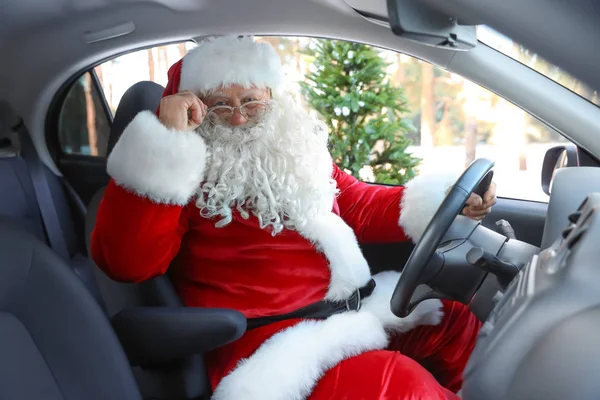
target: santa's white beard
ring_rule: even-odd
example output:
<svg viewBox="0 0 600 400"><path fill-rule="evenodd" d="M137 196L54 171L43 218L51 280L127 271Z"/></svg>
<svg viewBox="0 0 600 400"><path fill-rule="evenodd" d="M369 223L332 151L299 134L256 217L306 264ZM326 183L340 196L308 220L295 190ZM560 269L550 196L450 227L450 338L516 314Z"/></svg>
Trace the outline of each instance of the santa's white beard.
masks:
<svg viewBox="0 0 600 400"><path fill-rule="evenodd" d="M223 227L231 222L235 209L245 219L254 214L262 228L271 229L273 236L284 229L301 230L308 221L332 210L334 196L336 192L336 183L331 179L332 161L327 148L327 128L323 123L312 117L289 97L280 96L272 100L267 111L258 122L250 126L233 127L207 121L197 130L207 143L210 155L206 170L205 181L198 190L197 206L204 217L217 219L216 226Z"/></svg>

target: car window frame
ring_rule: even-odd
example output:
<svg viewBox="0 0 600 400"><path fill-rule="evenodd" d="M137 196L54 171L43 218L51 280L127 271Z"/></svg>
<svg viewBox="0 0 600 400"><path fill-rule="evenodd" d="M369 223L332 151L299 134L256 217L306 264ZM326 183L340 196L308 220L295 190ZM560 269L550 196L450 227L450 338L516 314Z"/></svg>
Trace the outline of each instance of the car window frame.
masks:
<svg viewBox="0 0 600 400"><path fill-rule="evenodd" d="M92 82L97 91L97 92L101 94L101 100L104 112L107 117L111 130L114 120L114 116L110 108L105 94L101 84L100 80L96 71L96 66L88 70L92 76Z"/></svg>
<svg viewBox="0 0 600 400"><path fill-rule="evenodd" d="M82 70L73 76L67 81L63 85L58 91L49 108L50 112L47 115L45 126L45 136L47 145L54 162L59 166L61 160L94 162L91 160L97 160L104 163L106 160L106 156L102 155L95 156L77 153L69 153L65 151L60 141L60 117L66 98L73 86L78 80L88 72L91 77L92 89L96 91L100 99L101 110L106 118L110 132L114 119L110 110L105 96L94 69L95 65Z"/></svg>

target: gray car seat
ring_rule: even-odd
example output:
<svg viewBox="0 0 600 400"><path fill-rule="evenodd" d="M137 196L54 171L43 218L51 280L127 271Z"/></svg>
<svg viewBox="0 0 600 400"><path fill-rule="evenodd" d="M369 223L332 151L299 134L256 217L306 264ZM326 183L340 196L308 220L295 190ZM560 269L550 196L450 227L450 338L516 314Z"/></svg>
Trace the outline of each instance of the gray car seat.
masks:
<svg viewBox="0 0 600 400"><path fill-rule="evenodd" d="M77 195L63 179L56 175L41 162L22 121L7 102L0 102L0 214L12 218L41 240L47 243L59 256L63 258L85 283L98 302L103 305L92 272L94 267L85 255L85 248L82 231L78 233L73 220L78 216L82 221L85 213L84 207Z"/></svg>
<svg viewBox="0 0 600 400"><path fill-rule="evenodd" d="M0 328L0 398L4 400L95 400L131 400L142 399L126 357L103 311L84 285L64 261L50 249L31 231L11 217L0 216Z"/></svg>

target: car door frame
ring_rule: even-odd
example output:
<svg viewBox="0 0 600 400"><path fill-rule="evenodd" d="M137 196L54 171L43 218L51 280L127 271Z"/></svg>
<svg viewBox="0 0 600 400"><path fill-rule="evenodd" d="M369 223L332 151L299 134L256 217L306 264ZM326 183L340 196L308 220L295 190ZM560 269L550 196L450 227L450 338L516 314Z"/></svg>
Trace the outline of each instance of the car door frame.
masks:
<svg viewBox="0 0 600 400"><path fill-rule="evenodd" d="M92 88L98 93L102 106L102 111L106 118L110 130L113 122L113 116L108 105L105 94L95 70L94 66L81 71L63 85L59 90L50 107L50 111L46 120L46 142L50 153L54 161L65 178L81 198L84 204L88 204L95 193L100 189L108 184L110 178L106 170L106 164L107 160L105 156L95 156L66 153L63 149L59 137L59 121L61 110L67 95L77 80L87 73L91 76Z"/></svg>

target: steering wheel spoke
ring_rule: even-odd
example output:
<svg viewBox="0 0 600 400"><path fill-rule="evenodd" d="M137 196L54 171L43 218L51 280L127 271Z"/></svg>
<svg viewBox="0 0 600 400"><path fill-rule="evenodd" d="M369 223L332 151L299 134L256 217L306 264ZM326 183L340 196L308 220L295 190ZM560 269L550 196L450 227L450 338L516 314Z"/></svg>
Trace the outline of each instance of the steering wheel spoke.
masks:
<svg viewBox="0 0 600 400"><path fill-rule="evenodd" d="M442 276L444 267L444 256L436 251L455 220L462 210L469 196L474 192L485 192L491 181L492 169L495 163L486 159L482 158L474 161L464 172L451 189L433 217L421 238L413 250L405 266L397 284L391 300L391 310L397 317L407 317L418 303L428 298L449 298L441 291L436 291L436 285L430 285Z"/></svg>
<svg viewBox="0 0 600 400"><path fill-rule="evenodd" d="M408 314L412 313L417 306L422 302L429 299L447 299L448 296L438 292L426 284L421 284L417 286L417 287L411 297L408 308Z"/></svg>

